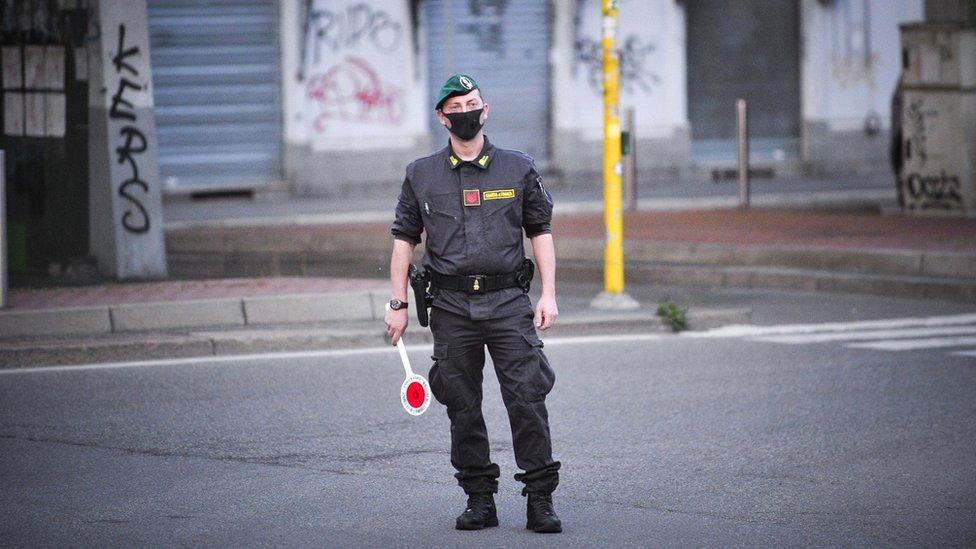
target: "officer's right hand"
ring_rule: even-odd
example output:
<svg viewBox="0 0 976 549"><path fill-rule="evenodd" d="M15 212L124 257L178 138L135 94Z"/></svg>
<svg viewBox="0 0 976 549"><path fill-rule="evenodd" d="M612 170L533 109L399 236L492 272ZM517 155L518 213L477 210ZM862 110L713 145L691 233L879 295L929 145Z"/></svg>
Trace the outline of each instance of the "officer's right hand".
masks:
<svg viewBox="0 0 976 549"><path fill-rule="evenodd" d="M388 335L391 339L391 344L395 346L402 335L405 331L408 324L408 310L405 308L397 310L387 310L385 317L385 321L387 328Z"/></svg>

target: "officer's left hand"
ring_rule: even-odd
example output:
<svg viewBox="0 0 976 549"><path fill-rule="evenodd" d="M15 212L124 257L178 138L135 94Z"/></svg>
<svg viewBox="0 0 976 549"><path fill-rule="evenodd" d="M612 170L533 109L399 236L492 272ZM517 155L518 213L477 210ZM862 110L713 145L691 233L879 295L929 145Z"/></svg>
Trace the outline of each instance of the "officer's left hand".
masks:
<svg viewBox="0 0 976 549"><path fill-rule="evenodd" d="M535 313L535 326L541 330L546 330L554 324L558 315L558 309L555 298L551 296L542 296L537 303Z"/></svg>

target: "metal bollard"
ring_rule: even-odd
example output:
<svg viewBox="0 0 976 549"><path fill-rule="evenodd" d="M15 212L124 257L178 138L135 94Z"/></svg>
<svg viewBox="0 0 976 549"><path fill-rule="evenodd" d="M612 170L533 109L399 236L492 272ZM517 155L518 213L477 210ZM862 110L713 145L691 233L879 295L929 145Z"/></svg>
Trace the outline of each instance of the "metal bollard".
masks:
<svg viewBox="0 0 976 549"><path fill-rule="evenodd" d="M747 104L745 99L738 99L736 103L738 132L738 170L739 192L739 207L744 209L749 208L750 204L749 173L749 153L748 138L747 115Z"/></svg>
<svg viewBox="0 0 976 549"><path fill-rule="evenodd" d="M0 148L0 308L4 308L7 306L8 274L9 266L6 233L6 215L5 192L5 151Z"/></svg>

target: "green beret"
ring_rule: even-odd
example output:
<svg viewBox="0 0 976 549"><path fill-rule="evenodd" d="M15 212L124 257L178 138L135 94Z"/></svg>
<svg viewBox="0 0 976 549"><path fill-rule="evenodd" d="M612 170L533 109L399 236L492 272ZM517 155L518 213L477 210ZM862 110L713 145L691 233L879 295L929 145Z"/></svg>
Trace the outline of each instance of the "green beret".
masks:
<svg viewBox="0 0 976 549"><path fill-rule="evenodd" d="M458 73L450 76L441 88L438 95L438 99L435 105L435 110L440 109L442 105L448 98L459 95L464 95L475 89L478 89L478 85L474 78L470 76Z"/></svg>

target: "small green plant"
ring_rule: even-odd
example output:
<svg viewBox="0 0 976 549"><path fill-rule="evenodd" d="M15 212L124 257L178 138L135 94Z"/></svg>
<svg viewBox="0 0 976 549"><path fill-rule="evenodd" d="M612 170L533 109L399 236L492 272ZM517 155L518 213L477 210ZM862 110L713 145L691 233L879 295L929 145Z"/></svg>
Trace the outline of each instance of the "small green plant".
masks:
<svg viewBox="0 0 976 549"><path fill-rule="evenodd" d="M669 297L665 297L658 301L657 315L662 318L663 322L670 327L673 332L678 332L687 328L686 314L687 308L678 307Z"/></svg>

